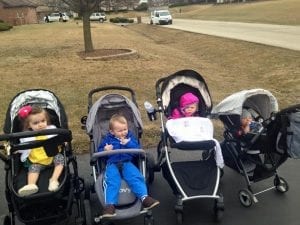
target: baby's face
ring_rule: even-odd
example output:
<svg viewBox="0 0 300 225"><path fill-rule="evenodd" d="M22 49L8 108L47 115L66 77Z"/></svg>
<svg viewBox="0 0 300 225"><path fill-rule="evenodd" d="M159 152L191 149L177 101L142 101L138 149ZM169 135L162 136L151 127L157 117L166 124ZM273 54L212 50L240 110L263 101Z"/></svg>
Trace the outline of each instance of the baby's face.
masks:
<svg viewBox="0 0 300 225"><path fill-rule="evenodd" d="M34 131L46 129L47 127L47 119L45 113L41 112L43 113L33 114L35 115L29 115L29 128L30 128Z"/></svg>
<svg viewBox="0 0 300 225"><path fill-rule="evenodd" d="M192 116L197 110L197 103L193 103L195 104L191 104L187 106L183 109L183 111L186 117L187 116Z"/></svg>
<svg viewBox="0 0 300 225"><path fill-rule="evenodd" d="M241 124L243 127L249 125L252 121L252 117L245 117L241 119Z"/></svg>
<svg viewBox="0 0 300 225"><path fill-rule="evenodd" d="M112 134L116 137L121 139L126 138L126 137L128 133L128 125L123 123L118 122L116 121L113 125L113 129L111 131Z"/></svg>

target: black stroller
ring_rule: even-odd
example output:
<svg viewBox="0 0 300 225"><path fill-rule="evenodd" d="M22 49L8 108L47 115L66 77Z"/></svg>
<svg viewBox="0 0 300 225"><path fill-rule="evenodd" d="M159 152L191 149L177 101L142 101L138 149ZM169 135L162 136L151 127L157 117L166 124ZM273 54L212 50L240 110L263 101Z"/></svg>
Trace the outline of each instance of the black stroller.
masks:
<svg viewBox="0 0 300 225"><path fill-rule="evenodd" d="M108 86L91 90L88 95L88 116L82 118L82 123L88 134L90 139L90 152L93 181L90 182L89 189L86 189L86 203L92 198L91 194L96 193L102 209L105 205L105 197L103 187L103 180L105 173L106 158L108 155L115 154L130 153L135 155L134 163L140 170L144 176L148 185L154 180L154 172L152 166L154 163L154 159L142 149L120 149L117 151L111 151L97 152L98 147L102 139L107 133L109 130L109 121L112 115L117 113L125 116L128 122L129 130L132 131L139 142L143 131L143 126L140 113L136 101L135 93L131 88L116 86ZM132 193L127 183L122 179L119 195L118 205L115 206L116 210L116 216L112 218L104 218L91 213L91 220L101 224L115 220L119 220L131 218L141 215L144 215L144 224L149 225L154 224L152 213L152 210L144 210L139 199ZM98 215L101 209L98 209L97 213ZM99 93L104 95L99 97ZM85 207L88 208L88 203Z"/></svg>
<svg viewBox="0 0 300 225"><path fill-rule="evenodd" d="M278 112L278 104L276 98L269 91L261 89L252 89L250 90L244 90L233 94L229 96L222 101L213 109L212 113L217 115L223 123L225 128L224 135L224 140L221 144L224 160L226 165L243 175L247 184L247 188L239 191L239 199L242 205L246 207L250 207L254 203L258 202L257 195L275 188L280 193L285 193L290 189L285 179L279 176L276 169L289 158L287 143L287 139L292 136L289 136L288 128L290 123L290 114L297 112L299 122L299 105ZM239 130L241 123L241 117L242 109L246 109L250 112L253 119L263 125L257 132L247 134L247 140L237 136L237 130ZM252 189L252 184L266 179L274 176L273 186L264 190L254 193ZM299 126L297 131L294 136L298 135L299 141ZM291 149L296 150L295 145ZM297 127L295 122L293 127Z"/></svg>
<svg viewBox="0 0 300 225"><path fill-rule="evenodd" d="M211 97L206 83L202 76L193 70L183 70L171 75L160 79L156 82L156 94L158 109L155 109L153 115L149 114L149 118L156 118L155 112L159 112L161 123L161 139L157 148L157 161L156 170L161 167L164 178L166 179L177 198L177 202L175 206L175 210L178 224L183 224L183 219L184 203L190 200L207 198L214 199L214 211L216 220L220 220L223 214L224 208L223 196L219 193L219 185L221 173L220 168L216 166L215 153L216 142L212 140L198 141L183 141L176 143L166 128L165 120L170 117L172 110L179 106L179 102L180 96L185 93L190 92L197 96L201 103L199 107L199 115L206 118L209 116L212 106ZM179 150L177 153L184 157L178 161L171 160L171 155L175 150ZM186 159L193 154L192 159Z"/></svg>
<svg viewBox="0 0 300 225"><path fill-rule="evenodd" d="M40 89L35 89L22 92L15 96L9 105L6 116L4 127L4 134L0 135L0 145L1 149L0 156L1 160L5 163L5 194L8 206L9 214L5 216L3 225L14 225L16 218L21 222L25 224L56 224L62 221L71 221L71 217L78 223L85 224L85 218L82 198L83 196L84 184L83 180L78 175L76 158L73 155L71 145L72 136L71 132L68 128L67 117L62 104L56 96L51 91ZM16 153L17 150L21 150L34 148L43 146L48 156L56 155L59 147L65 159L64 170L59 179L60 185L58 190L53 192L48 191L48 183L52 173L53 167L49 167L42 171L37 184L40 191L32 195L22 197L18 193L18 189L26 184L27 180L27 172L22 165L20 158L20 154ZM36 105L45 108L50 116L51 123L58 128L38 131L29 131L21 132L21 126L17 115L20 108L26 105ZM42 135L54 135L54 137L44 140L38 140L20 143L20 138L31 137L36 137ZM70 216L75 215L75 218Z"/></svg>

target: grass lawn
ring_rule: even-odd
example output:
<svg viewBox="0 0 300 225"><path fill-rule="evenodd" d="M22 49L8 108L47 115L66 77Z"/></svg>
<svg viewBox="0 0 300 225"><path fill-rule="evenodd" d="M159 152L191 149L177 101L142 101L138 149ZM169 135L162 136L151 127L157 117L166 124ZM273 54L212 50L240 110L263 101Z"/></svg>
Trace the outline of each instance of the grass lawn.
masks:
<svg viewBox="0 0 300 225"><path fill-rule="evenodd" d="M180 7L177 7L171 10L175 18L184 18L208 20L234 21L241 22L266 23L288 25L300 25L300 5L298 0L267 0L265 1L249 1L245 3L235 4L230 4L192 5Z"/></svg>
<svg viewBox="0 0 300 225"><path fill-rule="evenodd" d="M217 103L230 94L243 89L258 88L263 88L271 91L278 98L280 109L299 102L300 66L300 52L240 41L220 38L163 28L146 24L135 24L124 27L107 23L101 24L92 22L92 35L95 49L109 49L126 48L135 49L138 53L138 57L126 60L94 61L84 61L77 54L84 49L83 43L82 24L73 22L63 23L39 24L14 27L11 31L0 33L0 75L2 80L0 84L1 93L0 98L0 121L4 121L7 108L10 101L20 91L33 88L44 88L53 91L63 103L67 112L70 127L73 133L73 146L77 153L88 151L88 138L84 130L81 130L80 118L87 113L87 96L89 91L94 88L110 85L120 85L130 87L136 91L137 99L144 121L144 133L142 141L144 147L155 147L159 138L159 121L152 123L147 120L145 111L142 106L145 99L155 103L155 82L160 78L183 69L193 69L202 74L206 81L212 95L213 103ZM222 127L219 122L215 122L216 126L217 137L221 139Z"/></svg>

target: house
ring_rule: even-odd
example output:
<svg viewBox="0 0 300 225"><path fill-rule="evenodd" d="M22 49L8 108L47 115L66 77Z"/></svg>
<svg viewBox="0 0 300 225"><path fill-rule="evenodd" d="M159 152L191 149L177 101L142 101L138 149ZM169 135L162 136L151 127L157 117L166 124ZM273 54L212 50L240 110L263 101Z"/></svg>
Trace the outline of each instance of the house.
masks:
<svg viewBox="0 0 300 225"><path fill-rule="evenodd" d="M28 0L0 0L0 19L12 25L18 25L29 24L38 23L38 20L36 11L37 5Z"/></svg>

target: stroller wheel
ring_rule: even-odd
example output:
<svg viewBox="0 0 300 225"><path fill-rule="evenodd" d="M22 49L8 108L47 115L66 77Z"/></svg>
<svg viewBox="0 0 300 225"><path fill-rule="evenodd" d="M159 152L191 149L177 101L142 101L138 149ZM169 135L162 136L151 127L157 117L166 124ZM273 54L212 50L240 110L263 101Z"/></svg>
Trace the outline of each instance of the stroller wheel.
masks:
<svg viewBox="0 0 300 225"><path fill-rule="evenodd" d="M177 224L179 225L183 224L183 212L178 212L177 210L176 214Z"/></svg>
<svg viewBox="0 0 300 225"><path fill-rule="evenodd" d="M220 222L222 220L224 212L222 209L217 209L214 213L216 214L214 216L216 217L214 218L216 222Z"/></svg>
<svg viewBox="0 0 300 225"><path fill-rule="evenodd" d="M239 199L241 203L244 207L249 207L253 204L254 200L253 201L254 197L253 195L249 190L245 189L243 189L239 191Z"/></svg>
<svg viewBox="0 0 300 225"><path fill-rule="evenodd" d="M6 215L4 218L3 223L3 225L11 225L11 220L10 216Z"/></svg>
<svg viewBox="0 0 300 225"><path fill-rule="evenodd" d="M214 206L214 212L215 220L216 222L220 222L223 216L224 212L224 200L222 195L220 193L220 197L219 199L215 199Z"/></svg>
<svg viewBox="0 0 300 225"><path fill-rule="evenodd" d="M145 216L144 219L144 225L154 225L154 219L152 215L150 216Z"/></svg>
<svg viewBox="0 0 300 225"><path fill-rule="evenodd" d="M146 180L148 184L152 184L154 180L154 170L155 162L153 157L150 153L146 153L147 155L146 154L147 159L146 164Z"/></svg>
<svg viewBox="0 0 300 225"><path fill-rule="evenodd" d="M288 191L289 190L289 186L286 180L281 177L277 176L279 177L275 177L274 180L274 185L277 191L281 193L284 193Z"/></svg>
<svg viewBox="0 0 300 225"><path fill-rule="evenodd" d="M88 199L84 199L84 203L85 217L85 221L84 225L91 225L93 224L92 217L92 213L91 209L90 202Z"/></svg>

